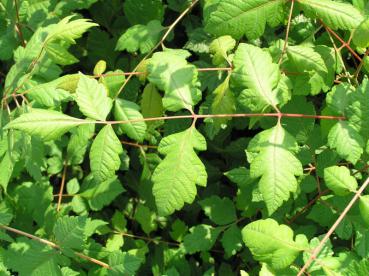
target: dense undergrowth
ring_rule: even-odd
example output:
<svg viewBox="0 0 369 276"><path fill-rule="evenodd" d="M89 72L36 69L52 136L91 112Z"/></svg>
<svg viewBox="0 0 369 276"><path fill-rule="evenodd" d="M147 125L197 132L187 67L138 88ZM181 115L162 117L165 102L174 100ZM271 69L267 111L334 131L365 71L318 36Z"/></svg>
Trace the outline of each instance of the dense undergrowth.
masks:
<svg viewBox="0 0 369 276"><path fill-rule="evenodd" d="M369 0L291 0L73 0L0 0L0 128L0 275L258 275L369 275L369 194L366 190L369 165L369 59Z"/></svg>

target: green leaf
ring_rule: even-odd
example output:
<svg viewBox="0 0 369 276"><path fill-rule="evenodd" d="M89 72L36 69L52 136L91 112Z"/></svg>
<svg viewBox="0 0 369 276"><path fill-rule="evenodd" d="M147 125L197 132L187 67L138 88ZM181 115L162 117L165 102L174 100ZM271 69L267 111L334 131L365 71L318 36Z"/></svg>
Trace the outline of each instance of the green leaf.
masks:
<svg viewBox="0 0 369 276"><path fill-rule="evenodd" d="M221 241L223 248L224 248L227 255L230 256L236 255L238 251L240 251L243 245L242 244L242 239L241 230L236 226L238 225L233 224L225 231L224 232Z"/></svg>
<svg viewBox="0 0 369 276"><path fill-rule="evenodd" d="M225 175L230 180L238 185L238 186L242 187L243 186L247 186L255 181L253 180L255 179L251 178L249 169L242 167L239 168L236 168L231 170L231 171L226 172Z"/></svg>
<svg viewBox="0 0 369 276"><path fill-rule="evenodd" d="M141 105L142 114L144 118L151 118L158 117L162 116L163 112L163 105L161 96L154 85L152 84L148 84L144 89L142 96ZM153 122L149 121L145 123L149 124Z"/></svg>
<svg viewBox="0 0 369 276"><path fill-rule="evenodd" d="M16 243L12 243L9 248L5 253L4 260L5 265L10 269L19 273L20 276L28 276L47 275L60 276L62 275L59 267L57 263L57 252L53 249L48 246L38 242L38 241L29 240L25 238L19 238Z"/></svg>
<svg viewBox="0 0 369 276"><path fill-rule="evenodd" d="M32 108L30 112L23 114L5 126L5 129L15 129L23 131L30 135L35 135L40 137L44 140L53 140L58 138L73 128L79 125L91 123L88 121L74 118L56 111Z"/></svg>
<svg viewBox="0 0 369 276"><path fill-rule="evenodd" d="M153 49L155 45L159 42L165 29L157 20L153 20L146 25L142 25L138 24L131 27L124 33L122 35L119 39L116 46L115 50L121 51L126 50L131 53L133 53L140 50L141 54L147 53Z"/></svg>
<svg viewBox="0 0 369 276"><path fill-rule="evenodd" d="M360 213L362 218L366 224L367 225L369 225L369 195L362 195L359 199L359 207Z"/></svg>
<svg viewBox="0 0 369 276"><path fill-rule="evenodd" d="M67 161L74 165L79 164L83 162L85 154L95 131L95 125L93 124L85 124L87 125L82 125L76 128L76 129L72 134L69 141L67 148Z"/></svg>
<svg viewBox="0 0 369 276"><path fill-rule="evenodd" d="M272 58L269 53L264 51L261 48L248 44L241 43L236 52L233 60L234 64L234 69L232 76L234 84L246 89L242 91L240 98L240 102L245 106L256 112L266 111L270 107L277 108L277 105L281 103L276 88L281 77L278 65L272 62Z"/></svg>
<svg viewBox="0 0 369 276"><path fill-rule="evenodd" d="M70 65L75 63L79 61L76 57L71 54L62 46L56 43L48 43L45 49L48 55L56 64L63 65Z"/></svg>
<svg viewBox="0 0 369 276"><path fill-rule="evenodd" d="M338 29L349 30L355 29L361 22L364 18L360 11L351 5L347 3L343 3L335 1L327 0L299 0L298 3L301 8L310 17L322 19L325 24L334 29Z"/></svg>
<svg viewBox="0 0 369 276"><path fill-rule="evenodd" d="M257 178L261 177L259 181L259 189L263 196L269 214L273 213L282 205L284 201L288 200L291 192L295 193L297 189L297 181L295 177L303 174L302 166L300 160L294 155L298 150L298 146L294 138L278 124L278 125L268 130L266 130L258 134L251 140L247 149L248 157L250 164L250 177Z"/></svg>
<svg viewBox="0 0 369 276"><path fill-rule="evenodd" d="M142 260L141 259L126 252L125 252L116 251L110 254L109 255L109 265L111 268L111 270L108 270L108 275L111 276L132 275L134 275L141 265Z"/></svg>
<svg viewBox="0 0 369 276"><path fill-rule="evenodd" d="M139 107L135 102L128 101L121 99L116 99L114 111L114 118L119 121L140 120L144 119L139 111ZM139 142L143 142L146 132L146 123L143 121L136 122L128 122L118 125L123 132L130 138Z"/></svg>
<svg viewBox="0 0 369 276"><path fill-rule="evenodd" d="M97 181L102 182L114 176L116 171L119 169L121 162L119 155L123 153L123 148L111 125L107 125L101 129L92 144L89 157L90 157L90 166L94 177Z"/></svg>
<svg viewBox="0 0 369 276"><path fill-rule="evenodd" d="M186 253L191 254L196 252L207 251L211 249L216 241L218 236L221 232L221 228L213 228L212 226L203 224L192 227L189 231L191 232L184 237L183 246Z"/></svg>
<svg viewBox="0 0 369 276"><path fill-rule="evenodd" d="M101 182L94 179L90 182L88 186L80 195L88 200L89 205L92 210L97 211L101 210L104 207L108 205L120 194L125 191L117 177L109 178Z"/></svg>
<svg viewBox="0 0 369 276"><path fill-rule="evenodd" d="M63 250L68 250L68 251L72 249L81 250L83 247L85 239L85 235L86 217L80 217L64 216L59 218L56 222L54 229L55 238L57 243L61 248Z"/></svg>
<svg viewBox="0 0 369 276"><path fill-rule="evenodd" d="M77 88L76 93L76 101L82 113L89 118L97 120L104 121L109 113L112 107L112 100L107 96L107 92L103 84L98 83L97 80L81 75Z"/></svg>
<svg viewBox="0 0 369 276"><path fill-rule="evenodd" d="M218 86L213 92L211 96L210 114L233 114L236 110L236 101L233 93L229 87L229 77L227 77L225 81ZM225 117L223 118L208 118L205 120L206 128L211 139L215 138L215 135L219 133L219 131L227 126L227 122L232 119L229 117Z"/></svg>
<svg viewBox="0 0 369 276"><path fill-rule="evenodd" d="M152 177L153 185L153 192L158 210L160 215L168 215L182 208L185 203L192 203L197 193L196 184L205 187L207 180L207 173L203 164L196 154L195 150L203 151L206 150L206 142L204 137L193 127L183 131L166 137L159 143L159 152L165 156L164 160L157 166Z"/></svg>
<svg viewBox="0 0 369 276"><path fill-rule="evenodd" d="M178 55L174 52L168 51L170 52L158 52L154 54L147 66L149 74L148 79L160 89L165 91L165 95L163 99L163 104L165 109L171 111L177 111L184 108L192 111L194 105L201 99L201 92L198 87L197 76L198 74L195 66L188 64L183 56Z"/></svg>
<svg viewBox="0 0 369 276"><path fill-rule="evenodd" d="M369 33L369 19L365 19L357 28L355 31L354 35L352 38L353 41L356 45L360 47L365 48L369 46L369 41L368 37Z"/></svg>
<svg viewBox="0 0 369 276"><path fill-rule="evenodd" d="M341 166L333 166L324 169L324 179L326 184L328 188L332 190L336 195L343 196L350 194L350 192L355 192L358 186L356 179L352 176L350 175L350 171L348 168Z"/></svg>
<svg viewBox="0 0 369 276"><path fill-rule="evenodd" d="M210 15L206 23L205 30L217 36L226 35L231 35L236 39L240 39L245 34L249 40L259 38L264 32L266 23L268 23L272 26L276 26L284 20L284 6L287 1L285 0L252 0L248 1L234 0L222 0L215 5L215 9Z"/></svg>
<svg viewBox="0 0 369 276"><path fill-rule="evenodd" d="M161 0L142 0L138 2L134 0L126 0L123 5L124 13L128 20L132 25L137 24L146 24L153 20L157 20L162 22L164 14L164 7Z"/></svg>
<svg viewBox="0 0 369 276"><path fill-rule="evenodd" d="M369 139L369 104L368 100L369 96L369 82L367 77L364 78L360 86L356 90L355 92L349 94L349 102L347 106L347 114L350 125L366 139Z"/></svg>
<svg viewBox="0 0 369 276"><path fill-rule="evenodd" d="M306 238L299 234L294 241L293 236L294 234L291 228L285 225L279 225L274 219L266 219L255 221L249 224L242 229L242 237L244 242L251 252L256 260L267 263L269 265L274 269L282 269L288 267L305 248L304 247L307 242Z"/></svg>
<svg viewBox="0 0 369 276"><path fill-rule="evenodd" d="M154 212L153 212L147 207L141 204L140 203L137 207L134 217L141 226L142 230L147 234L149 235L151 232L156 230L157 229L156 216Z"/></svg>
<svg viewBox="0 0 369 276"><path fill-rule="evenodd" d="M217 196L213 196L206 198L203 200L199 201L199 203L202 208L207 216L215 223L219 225L225 225L233 222L237 219L236 215L235 208L232 201L228 198L221 198Z"/></svg>
<svg viewBox="0 0 369 276"><path fill-rule="evenodd" d="M213 64L218 65L222 64L224 61L228 61L228 52L233 50L234 49L236 45L236 41L230 36L222 36L212 41L212 42L209 46L209 50L212 55L213 53Z"/></svg>
<svg viewBox="0 0 369 276"><path fill-rule="evenodd" d="M328 137L328 143L329 147L336 150L336 151L341 157L354 164L359 160L363 152L364 144L363 138L361 136L348 122L344 121L338 121L330 131Z"/></svg>

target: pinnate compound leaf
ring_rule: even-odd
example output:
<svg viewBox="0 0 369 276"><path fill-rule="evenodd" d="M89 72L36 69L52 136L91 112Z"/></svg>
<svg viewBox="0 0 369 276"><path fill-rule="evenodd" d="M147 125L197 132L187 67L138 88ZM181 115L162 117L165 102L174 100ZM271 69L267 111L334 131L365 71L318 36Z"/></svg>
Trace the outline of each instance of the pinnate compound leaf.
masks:
<svg viewBox="0 0 369 276"><path fill-rule="evenodd" d="M104 85L97 82L97 80L82 75L78 83L76 94L76 101L82 113L89 118L97 120L104 121L109 113L112 107L112 99L107 96L107 92Z"/></svg>
<svg viewBox="0 0 369 276"><path fill-rule="evenodd" d="M237 219L236 214L235 208L233 202L228 198L221 198L215 195L200 201L199 203L202 208L207 216L215 223L219 225L223 225L228 224L235 221Z"/></svg>
<svg viewBox="0 0 369 276"><path fill-rule="evenodd" d="M328 144L330 148L335 149L339 156L354 164L359 160L363 152L363 149L365 145L362 137L348 122L344 121L339 121L333 126L328 135Z"/></svg>
<svg viewBox="0 0 369 276"><path fill-rule="evenodd" d="M126 50L131 53L133 53L139 50L143 54L148 53L159 41L162 36L163 31L165 28L161 25L159 21L153 20L146 25L142 25L138 24L131 27L120 37L118 41L115 49L121 51Z"/></svg>
<svg viewBox="0 0 369 276"><path fill-rule="evenodd" d="M252 0L248 1L236 0L223 0L215 4L215 10L210 14L205 26L205 30L217 36L226 35L230 35L239 40L245 33L248 39L255 39L261 36L264 32L266 23L268 23L272 26L275 26L282 22L285 15L284 6L287 0Z"/></svg>
<svg viewBox="0 0 369 276"><path fill-rule="evenodd" d="M341 196L345 196L351 192L355 192L357 188L358 185L356 179L352 176L350 175L350 171L348 168L341 166L330 166L332 167L325 168L324 171L324 179L327 186L330 189L337 195Z"/></svg>
<svg viewBox="0 0 369 276"><path fill-rule="evenodd" d="M210 250L213 246L222 230L219 228L215 228L209 225L203 224L192 227L190 230L190 233L184 237L183 245L186 253L191 254L198 252Z"/></svg>
<svg viewBox="0 0 369 276"><path fill-rule="evenodd" d="M364 18L362 14L352 5L345 3L335 1L327 0L298 0L297 2L304 12L310 17L322 19L325 24L334 29L339 29L348 30L355 29L362 22Z"/></svg>
<svg viewBox="0 0 369 276"><path fill-rule="evenodd" d="M119 155L123 153L123 148L111 125L107 125L101 129L92 144L89 157L90 157L90 166L94 177L98 182L102 182L110 178L114 177L116 171L119 169L121 162Z"/></svg>
<svg viewBox="0 0 369 276"><path fill-rule="evenodd" d="M196 184L205 187L207 180L207 174L203 163L196 154L195 150L203 151L206 150L206 139L194 127L190 127L189 129L163 138L159 145L158 151L165 156L164 160L157 166L152 176L153 186L153 191L158 211L160 215L167 215L172 214L175 210L179 210L183 207L184 203L192 203L197 193Z"/></svg>
<svg viewBox="0 0 369 276"><path fill-rule="evenodd" d="M280 124L270 129L264 131L256 135L250 142L247 151L250 164L250 176L253 178L260 178L259 183L259 189L263 196L269 214L271 214L287 200L289 199L291 191L293 194L297 189L297 181L295 176L303 175L302 163L298 160L294 153L298 152L298 147L295 138L282 128Z"/></svg>
<svg viewBox="0 0 369 276"><path fill-rule="evenodd" d="M110 254L109 255L109 265L111 268L108 272L108 276L134 275L139 268L143 260L137 257L126 252L116 251Z"/></svg>
<svg viewBox="0 0 369 276"><path fill-rule="evenodd" d="M23 131L30 135L35 135L40 137L44 140L51 140L56 139L63 135L74 127L84 124L89 123L88 121L75 118L56 111L33 108L30 112L23 114L5 126L5 129L15 129Z"/></svg>
<svg viewBox="0 0 369 276"><path fill-rule="evenodd" d="M121 99L116 99L114 110L114 115L115 119L121 121L138 120L142 120L143 118L142 114L139 111L139 107L136 103L129 101ZM134 140L141 142L143 141L145 136L146 130L146 123L143 121L136 122L127 122L119 125L120 129L129 137Z"/></svg>
<svg viewBox="0 0 369 276"><path fill-rule="evenodd" d="M274 90L277 86L281 75L277 64L273 63L271 55L260 48L252 45L243 43L239 45L238 50L237 48L233 61L234 65L234 69L232 76L234 84L245 89L241 92L240 101L241 103L255 112L260 112L265 110L270 107L276 108L280 101L279 95Z"/></svg>
<svg viewBox="0 0 369 276"><path fill-rule="evenodd" d="M267 263L269 265L274 269L282 269L287 267L294 261L301 251L303 251L307 245L307 241L306 237L302 235L298 235L294 241L293 236L294 234L291 228L285 225L279 225L274 219L267 219L255 221L245 226L242 230L242 237L244 242L251 252L256 260Z"/></svg>
<svg viewBox="0 0 369 276"><path fill-rule="evenodd" d="M81 250L84 244L85 240L85 235L86 217L78 216L79 217L67 216L63 216L58 219L56 223L54 228L54 232L56 243L60 246L62 250L69 250L73 249L77 250Z"/></svg>
<svg viewBox="0 0 369 276"><path fill-rule="evenodd" d="M159 52L154 54L147 66L149 74L148 78L150 82L156 85L160 89L165 91L165 95L163 99L163 104L165 109L171 111L177 111L184 108L192 111L193 106L201 100L201 93L197 79L198 74L195 66L188 63L183 55L188 53L179 54L174 51L168 51L166 52Z"/></svg>

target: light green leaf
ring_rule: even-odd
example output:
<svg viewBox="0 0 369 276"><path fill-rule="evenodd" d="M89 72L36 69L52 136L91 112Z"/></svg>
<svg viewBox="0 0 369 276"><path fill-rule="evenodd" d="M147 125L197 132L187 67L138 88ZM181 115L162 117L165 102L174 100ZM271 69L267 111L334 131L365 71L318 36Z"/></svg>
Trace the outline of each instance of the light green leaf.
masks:
<svg viewBox="0 0 369 276"><path fill-rule="evenodd" d="M122 34L117 43L115 50L121 51L126 50L131 53L135 53L138 49L143 54L148 53L159 41L162 36L163 31L165 28L161 25L159 21L153 20L146 25L142 25L138 24L131 27Z"/></svg>
<svg viewBox="0 0 369 276"><path fill-rule="evenodd" d="M225 225L235 221L237 219L234 205L232 201L228 198L221 198L217 196L213 195L213 196L206 198L203 200L199 201L199 203L202 208L207 216L215 223L219 225Z"/></svg>
<svg viewBox="0 0 369 276"><path fill-rule="evenodd" d="M144 119L139 111L139 107L136 103L129 101L121 99L116 99L114 111L114 118L119 121L140 120ZM143 121L139 121L137 122L128 122L118 125L122 131L126 134L132 139L141 142L143 141L146 133L146 123Z"/></svg>
<svg viewBox="0 0 369 276"><path fill-rule="evenodd" d="M248 39L255 39L261 36L264 32L266 23L268 23L272 26L276 26L283 21L285 15L284 6L287 0L251 0L247 1L237 0L223 0L215 4L215 9L210 13L209 18L206 23L205 30L217 36L226 35L230 35L239 40L245 33Z"/></svg>
<svg viewBox="0 0 369 276"><path fill-rule="evenodd" d="M338 121L332 128L329 133L328 138L328 144L330 148L335 149L339 156L354 164L359 160L363 152L363 149L365 145L363 139L359 133L346 121Z"/></svg>
<svg viewBox="0 0 369 276"><path fill-rule="evenodd" d="M111 268L111 270L108 270L108 276L134 275L139 268L142 262L142 259L124 252L117 251L110 254L109 255L109 265Z"/></svg>
<svg viewBox="0 0 369 276"><path fill-rule="evenodd" d="M104 121L109 113L112 107L112 99L107 96L107 92L104 85L97 82L97 80L82 75L78 83L78 86L76 92L76 101L82 113L89 118L97 120Z"/></svg>
<svg viewBox="0 0 369 276"><path fill-rule="evenodd" d="M277 86L281 76L278 65L272 62L272 58L270 54L264 51L261 48L248 44L241 43L236 52L233 60L234 64L234 69L232 76L234 84L246 89L242 91L240 98L241 103L255 112L267 111L265 110L272 106L275 110L280 102L278 95L274 90Z"/></svg>
<svg viewBox="0 0 369 276"><path fill-rule="evenodd" d="M91 123L89 121L78 119L61 113L56 111L40 109L32 108L30 112L22 114L21 116L12 121L7 125L6 124L5 129L14 129L21 130L25 132L30 135L34 135L39 136L44 140L52 140L58 138L73 128L79 125Z"/></svg>
<svg viewBox="0 0 369 276"><path fill-rule="evenodd" d="M119 155L123 153L123 148L111 125L106 125L98 134L92 144L90 152L90 167L95 179L99 182L102 182L114 176L116 171L119 169L121 162Z"/></svg>
<svg viewBox="0 0 369 276"><path fill-rule="evenodd" d="M55 238L58 244L62 250L68 250L72 249L81 250L84 244L85 240L85 235L86 217L79 216L77 217L68 216L64 216L59 218L56 222L54 229Z"/></svg>
<svg viewBox="0 0 369 276"><path fill-rule="evenodd" d="M224 174L228 179L235 183L240 187L244 187L249 185L255 181L253 178L251 178L249 169L248 169L244 167L241 167L233 169L232 170L225 173Z"/></svg>
<svg viewBox="0 0 369 276"><path fill-rule="evenodd" d="M183 245L186 253L191 254L198 252L210 250L213 246L217 239L217 238L221 232L221 228L215 228L209 225L203 224L195 226L190 229L190 233L184 237Z"/></svg>
<svg viewBox="0 0 369 276"><path fill-rule="evenodd" d="M184 131L164 137L159 146L159 152L165 156L164 160L157 166L152 176L153 186L153 192L158 210L160 215L168 215L182 208L185 203L192 203L197 193L196 184L205 187L207 180L207 174L204 165L196 154L195 150L203 151L206 150L206 142L204 137L193 127Z"/></svg>
<svg viewBox="0 0 369 276"><path fill-rule="evenodd" d="M224 61L228 61L228 52L234 49L236 45L236 41L230 36L226 35L213 40L209 47L209 50L212 55L213 53L213 64L218 65L222 64Z"/></svg>
<svg viewBox="0 0 369 276"><path fill-rule="evenodd" d="M70 65L75 63L79 61L76 57L69 53L66 48L56 43L48 43L45 49L48 55L56 64L63 65Z"/></svg>
<svg viewBox="0 0 369 276"><path fill-rule="evenodd" d="M251 252L256 260L266 263L275 269L282 269L288 267L296 258L300 252L304 250L305 242L307 243L306 236L298 235L294 241L293 236L294 234L292 229L285 225L279 225L274 219L267 219L255 221L249 224L242 229L242 237L244 242Z"/></svg>
<svg viewBox="0 0 369 276"><path fill-rule="evenodd" d="M360 11L350 4L335 1L327 0L297 0L298 4L307 15L311 17L322 19L325 24L334 29L338 29L349 30L355 29L361 22L364 18Z"/></svg>
<svg viewBox="0 0 369 276"><path fill-rule="evenodd" d="M304 174L300 160L293 154L299 150L295 138L288 133L280 124L270 129L264 131L258 134L251 140L247 149L248 159L250 163L250 177L257 178L261 177L259 181L259 187L260 191L263 196L269 214L271 214L287 200L289 199L291 192L295 193L297 189L297 181L295 177Z"/></svg>
<svg viewBox="0 0 369 276"><path fill-rule="evenodd" d="M158 52L154 54L147 66L149 74L148 79L160 89L165 91L165 95L163 99L163 104L165 109L171 111L177 111L184 108L192 111L194 105L200 101L201 97L201 92L199 89L199 84L197 80L197 70L195 66L188 64L184 57L179 55L176 52L168 51L166 52Z"/></svg>
<svg viewBox="0 0 369 276"><path fill-rule="evenodd" d="M90 207L92 210L97 211L101 210L105 206L109 205L118 195L125 191L117 177L116 176L106 180L102 182L92 179L87 188L79 195L82 197L87 199Z"/></svg>
<svg viewBox="0 0 369 276"><path fill-rule="evenodd" d="M68 16L64 18L56 24L52 26L52 31L48 35L46 39L48 43L54 42L56 40L62 40L67 42L70 44L75 44L75 39L81 37L83 33L87 31L90 27L98 26L98 24L90 22L91 21L87 19L83 19L71 20L73 18L73 14L72 16Z"/></svg>
<svg viewBox="0 0 369 276"><path fill-rule="evenodd" d="M352 176L350 175L350 171L348 168L341 166L333 166L324 169L324 179L327 186L330 189L337 195L341 196L345 196L351 192L355 192L358 186L356 179Z"/></svg>

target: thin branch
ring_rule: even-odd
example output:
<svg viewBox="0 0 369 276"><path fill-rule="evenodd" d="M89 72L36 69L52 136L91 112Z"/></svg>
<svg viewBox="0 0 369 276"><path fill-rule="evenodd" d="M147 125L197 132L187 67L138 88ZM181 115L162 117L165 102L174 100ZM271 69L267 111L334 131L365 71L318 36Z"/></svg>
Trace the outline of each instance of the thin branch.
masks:
<svg viewBox="0 0 369 276"><path fill-rule="evenodd" d="M352 207L357 200L358 200L362 193L369 184L369 176L358 191L357 191L352 199L343 211L336 221L329 230L319 244L314 250L309 258L297 275L297 276L301 276L310 266L312 263L316 258L332 234L336 229L341 222Z"/></svg>
<svg viewBox="0 0 369 276"><path fill-rule="evenodd" d="M321 20L320 21L320 22L324 27L327 31L328 32L332 34L335 38L341 42L342 46L346 47L356 59L360 62L362 61L361 57L351 48L350 44L346 42L335 32L331 29Z"/></svg>
<svg viewBox="0 0 369 276"><path fill-rule="evenodd" d="M281 55L279 59L278 63L280 66L283 60L283 57L287 50L288 45L288 41L290 29L292 18L293 11L294 7L295 0L291 0L291 5L288 19L288 23L287 26L285 39L283 49Z"/></svg>
<svg viewBox="0 0 369 276"><path fill-rule="evenodd" d="M22 47L26 47L26 45L23 34L21 29L20 22L19 14L18 1L16 0L14 0L14 4L15 8L16 16L15 30L20 40Z"/></svg>
<svg viewBox="0 0 369 276"><path fill-rule="evenodd" d="M355 78L357 84L358 81L358 77L361 70L364 64L365 59L369 54L369 49L367 49L361 61L358 66L354 75L354 80Z"/></svg>
<svg viewBox="0 0 369 276"><path fill-rule="evenodd" d="M57 207L57 212L59 212L60 211L61 203L63 195L64 188L66 179L67 169L67 160L65 160L64 165L64 167L62 175L61 184L59 192Z"/></svg>
<svg viewBox="0 0 369 276"><path fill-rule="evenodd" d="M157 48L161 46L168 36L176 26L182 19L199 1L200 0L193 0L190 6L183 11L179 16L169 27L161 39L151 50L136 66L132 72L136 72L139 67L152 55ZM129 75L116 94L115 98L117 98L119 95L123 90L127 84L130 79L131 79L133 75Z"/></svg>
<svg viewBox="0 0 369 276"><path fill-rule="evenodd" d="M120 141L122 144L131 146L139 148L150 148L154 149L158 148L158 146L148 145L141 144L125 141L121 140L123 141Z"/></svg>
<svg viewBox="0 0 369 276"><path fill-rule="evenodd" d="M49 246L55 249L60 250L60 246L52 242L45 239L43 239L33 235L14 228L0 224L0 228L29 238L32 239ZM81 258L91 262L108 269L112 269L111 268L108 264L98 260L90 257L78 252L74 252L75 255Z"/></svg>
<svg viewBox="0 0 369 276"><path fill-rule="evenodd" d="M285 113L241 113L237 114L206 114L202 115L196 114L184 115L172 116L154 117L138 119L127 120L117 121L89 121L85 123L108 124L125 124L146 121L170 120L183 119L194 119L217 118L228 118L226 117L232 118L255 117L275 117L279 118L283 117L292 118L304 118L326 120L344 120L347 118L343 116L312 115L301 114Z"/></svg>

